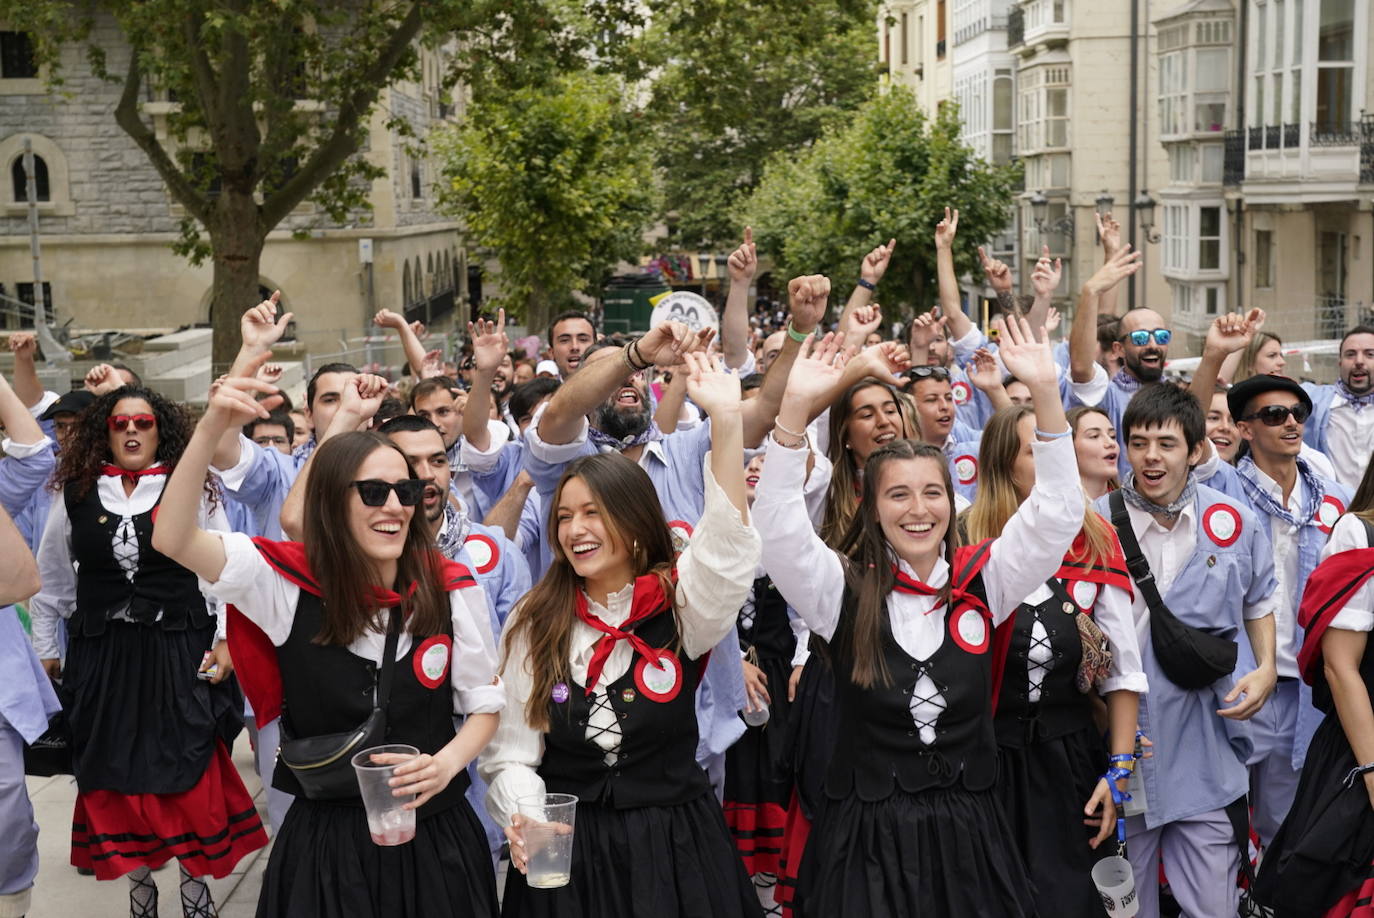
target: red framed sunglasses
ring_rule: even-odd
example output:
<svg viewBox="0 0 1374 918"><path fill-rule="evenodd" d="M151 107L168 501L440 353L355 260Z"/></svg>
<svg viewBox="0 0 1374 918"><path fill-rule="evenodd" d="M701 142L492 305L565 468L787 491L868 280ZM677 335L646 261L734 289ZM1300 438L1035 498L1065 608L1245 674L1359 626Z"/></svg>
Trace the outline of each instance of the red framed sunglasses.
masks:
<svg viewBox="0 0 1374 918"><path fill-rule="evenodd" d="M152 414L139 414L137 415L112 415L107 420L107 425L110 431L117 431L126 430L131 421L138 431L150 431L156 426L156 417Z"/></svg>

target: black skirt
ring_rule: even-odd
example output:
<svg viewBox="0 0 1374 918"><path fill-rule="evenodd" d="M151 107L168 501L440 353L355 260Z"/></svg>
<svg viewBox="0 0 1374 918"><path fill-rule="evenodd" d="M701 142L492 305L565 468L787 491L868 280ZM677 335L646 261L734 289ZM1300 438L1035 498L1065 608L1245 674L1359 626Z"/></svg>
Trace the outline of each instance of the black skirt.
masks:
<svg viewBox="0 0 1374 918"><path fill-rule="evenodd" d="M789 781L795 787L804 816L813 820L824 799L823 787L838 734L839 714L833 670L822 654L812 653L804 667L798 686L796 698L789 712L783 757Z"/></svg>
<svg viewBox="0 0 1374 918"><path fill-rule="evenodd" d="M1329 713L1317 729L1309 747L1293 803L1284 822L1261 862L1254 899L1275 909L1278 918L1320 918L1344 896L1359 889L1369 877L1374 856L1374 817L1364 780L1356 780L1352 788L1344 787L1344 778L1357 763L1337 716Z"/></svg>
<svg viewBox="0 0 1374 918"><path fill-rule="evenodd" d="M454 915L494 918L498 913L495 877L490 850L482 826L466 801L418 820L415 839L403 845L386 847L373 844L362 806L324 803L298 797L293 801L270 853L256 913L259 918L431 918Z"/></svg>
<svg viewBox="0 0 1374 918"><path fill-rule="evenodd" d="M1034 890L993 791L972 792L959 788L941 788L913 794L898 791L883 801L864 802L855 797L825 801L812 828L801 867L800 886L793 912L798 918L871 918L877 916L995 916L999 918L1028 918L1035 915Z"/></svg>
<svg viewBox="0 0 1374 918"><path fill-rule="evenodd" d="M756 893L735 850L715 796L709 793L682 805L617 810L594 803L579 803L577 808L570 885L556 889L531 889L523 874L513 868L508 871L502 910L503 918L714 918L756 918L762 914Z"/></svg>
<svg viewBox="0 0 1374 918"><path fill-rule="evenodd" d="M242 725L243 699L233 679L214 685L196 676L204 654L213 644L214 626L167 631L158 626L113 620L106 623L103 635L87 636L74 628L70 637L62 697L71 734L76 782L83 792L106 790L127 794L167 794L184 792L195 786L205 772L219 739L230 749Z"/></svg>
<svg viewBox="0 0 1374 918"><path fill-rule="evenodd" d="M726 753L724 789L724 815L748 873L777 874L783 849L787 807L791 798L792 784L785 761L788 721L792 706L787 700L787 683L791 673L790 661L779 658L762 658L759 666L767 679L771 702L769 720L762 725L747 728L745 733Z"/></svg>
<svg viewBox="0 0 1374 918"><path fill-rule="evenodd" d="M1030 875L1035 879L1037 912L1043 916L1102 916L1106 914L1090 874L1096 860L1115 853L1114 837L1094 851L1087 843L1097 832L1083 824L1083 809L1106 767L1107 749L1094 726L1061 737L1018 748L999 746L999 778L995 790Z"/></svg>

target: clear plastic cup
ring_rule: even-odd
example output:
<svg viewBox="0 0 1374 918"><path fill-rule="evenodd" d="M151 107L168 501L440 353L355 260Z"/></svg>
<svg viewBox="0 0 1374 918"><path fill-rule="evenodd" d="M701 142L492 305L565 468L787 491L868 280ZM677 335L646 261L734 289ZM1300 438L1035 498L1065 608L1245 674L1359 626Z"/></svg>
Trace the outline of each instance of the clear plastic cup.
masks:
<svg viewBox="0 0 1374 918"><path fill-rule="evenodd" d="M404 762L378 763L372 760L373 755L402 755L412 759L420 754L416 747L398 744L373 747L355 754L351 762L355 770L372 840L378 846L396 846L410 842L416 834L416 811L403 809L404 805L415 800L417 795L394 796L389 782L394 775L395 768Z"/></svg>
<svg viewBox="0 0 1374 918"><path fill-rule="evenodd" d="M1132 867L1127 859L1118 855L1104 858L1096 863L1091 870L1091 876L1100 894L1106 913L1114 918L1131 918L1136 915L1139 909L1139 902Z"/></svg>
<svg viewBox="0 0 1374 918"><path fill-rule="evenodd" d="M519 798L517 802L518 810L523 819L522 833L528 860L526 875L527 885L533 888L547 889L565 886L570 882L572 853L577 797L569 794L543 794Z"/></svg>

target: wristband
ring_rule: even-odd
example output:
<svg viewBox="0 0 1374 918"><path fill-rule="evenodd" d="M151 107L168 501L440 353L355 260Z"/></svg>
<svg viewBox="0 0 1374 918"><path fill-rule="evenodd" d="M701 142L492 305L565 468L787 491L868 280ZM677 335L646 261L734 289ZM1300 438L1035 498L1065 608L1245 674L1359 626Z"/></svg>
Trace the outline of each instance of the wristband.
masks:
<svg viewBox="0 0 1374 918"><path fill-rule="evenodd" d="M1353 787L1356 781L1365 774L1370 772L1374 772L1374 763L1369 763L1351 769L1348 773L1343 782L1344 786L1348 789Z"/></svg>
<svg viewBox="0 0 1374 918"><path fill-rule="evenodd" d="M867 279L860 278L857 282L858 286L873 292L876 288L875 284L866 280Z"/></svg>
<svg viewBox="0 0 1374 918"><path fill-rule="evenodd" d="M632 372L641 372L649 368L650 363L642 363L642 356L639 355L637 345L637 338L625 346L622 353L625 362ZM630 354L633 348L634 355Z"/></svg>
<svg viewBox="0 0 1374 918"><path fill-rule="evenodd" d="M781 424L781 422L775 419L774 424L775 428L785 434L800 440L805 439L806 435L804 432L800 433L794 431Z"/></svg>
<svg viewBox="0 0 1374 918"><path fill-rule="evenodd" d="M796 331L790 319L786 328L786 332L789 338L800 343L805 342L812 333L803 333Z"/></svg>
<svg viewBox="0 0 1374 918"><path fill-rule="evenodd" d="M1109 757L1109 764L1113 767L1118 767L1126 771L1131 772L1135 768L1136 757L1133 752L1124 754L1114 754Z"/></svg>
<svg viewBox="0 0 1374 918"><path fill-rule="evenodd" d="M1034 434L1039 438L1046 440L1056 440L1071 436L1073 432L1071 428L1061 432L1055 433L1048 433L1037 428L1034 428Z"/></svg>
<svg viewBox="0 0 1374 918"><path fill-rule="evenodd" d="M1114 804L1119 805L1132 799L1129 793L1118 789L1117 782L1131 777L1131 772L1119 767L1110 767L1103 776L1109 787Z"/></svg>

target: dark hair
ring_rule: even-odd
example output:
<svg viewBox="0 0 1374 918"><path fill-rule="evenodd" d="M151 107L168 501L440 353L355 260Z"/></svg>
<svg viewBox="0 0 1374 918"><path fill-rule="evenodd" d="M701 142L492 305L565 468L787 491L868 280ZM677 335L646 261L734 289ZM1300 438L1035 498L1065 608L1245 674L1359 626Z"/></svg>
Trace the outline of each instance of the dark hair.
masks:
<svg viewBox="0 0 1374 918"><path fill-rule="evenodd" d="M548 327L548 342L551 346L554 341L554 331L557 325L565 321L574 320L585 320L591 328L593 338L597 337L597 330L595 325L587 314L578 310L567 310L552 318Z"/></svg>
<svg viewBox="0 0 1374 918"><path fill-rule="evenodd" d="M1099 348L1106 350L1110 350L1113 344L1117 341L1120 327L1120 319L1114 316L1099 316L1096 335Z"/></svg>
<svg viewBox="0 0 1374 918"><path fill-rule="evenodd" d="M315 371L308 382L306 396L306 406L313 410L313 404L316 392L317 382L321 376L327 373L351 373L356 374L360 371L351 364L339 362L325 363Z"/></svg>
<svg viewBox="0 0 1374 918"><path fill-rule="evenodd" d="M558 503L569 480L581 479L601 512L608 538L622 545L632 557L632 578L652 573L659 577L676 617L676 593L671 574L674 558L673 544L656 490L641 466L617 452L583 457L569 464L560 479L548 507L547 536L553 559L542 578L519 603L505 630L502 670L513 664L526 666L531 679L530 699L546 699L557 682L570 682L570 636L576 617L575 606L583 582L562 550L558 537ZM526 705L526 723L535 730L546 731L549 726L549 706L540 701ZM513 661L509 650L518 639L524 643L524 657Z"/></svg>
<svg viewBox="0 0 1374 918"><path fill-rule="evenodd" d="M905 412L901 412L902 402L898 392L886 383L871 377L866 377L853 385L831 405L829 413L828 444L827 454L832 464L832 477L828 488L820 534L827 544L835 548L849 527L860 502L855 496L859 479L866 476L867 464L862 472L846 442L846 427L854 411L853 403L855 395L868 388L877 387L884 389L900 410L903 424L901 437L911 436L914 432L909 430Z"/></svg>
<svg viewBox="0 0 1374 918"><path fill-rule="evenodd" d="M428 396L436 391L442 391L452 396L451 390L458 387L453 380L445 376L437 376L422 380L411 389L409 396L409 406L412 411L417 400Z"/></svg>
<svg viewBox="0 0 1374 918"><path fill-rule="evenodd" d="M393 449L403 460L410 477L416 477L413 466L401 450L377 432L352 431L328 439L315 451L306 487L303 538L307 560L320 585L323 610L322 628L315 642L346 647L369 630L379 630L368 594L373 586L405 592L412 582L417 586L408 603L407 630L418 638L441 632L450 605L442 588L442 574L429 522L423 512L412 512L394 584L377 584L371 576L373 565L352 539L349 518L353 505L350 486L363 462L377 449Z"/></svg>
<svg viewBox="0 0 1374 918"><path fill-rule="evenodd" d="M629 339L622 343L618 342L611 338L602 338L595 340L593 344L582 352L580 365L585 365L591 355L599 351L607 349L617 349L628 345L629 340L636 340L638 336L634 336L634 338Z"/></svg>
<svg viewBox="0 0 1374 918"><path fill-rule="evenodd" d="M1346 332L1342 337L1338 352L1344 349L1344 345L1347 339L1353 336L1362 334L1369 335L1374 335L1374 326L1362 324L1353 327Z"/></svg>
<svg viewBox="0 0 1374 918"><path fill-rule="evenodd" d="M74 498L84 497L101 474L103 465L113 462L107 422L117 404L124 399L142 399L148 403L157 421L158 445L154 461L167 467L170 473L175 467L194 429L191 415L184 405L169 400L157 392L139 386L124 386L101 395L77 416L76 428L70 443L60 451L58 467L48 486L54 492L70 488ZM205 491L213 504L218 495L213 477L207 472Z"/></svg>
<svg viewBox="0 0 1374 918"><path fill-rule="evenodd" d="M765 374L756 372L741 379L741 391L748 391L761 388L764 382Z"/></svg>
<svg viewBox="0 0 1374 918"><path fill-rule="evenodd" d="M1350 502L1348 512L1356 514L1363 520L1374 523L1374 454L1372 454L1356 491Z"/></svg>
<svg viewBox="0 0 1374 918"><path fill-rule="evenodd" d="M1189 392L1167 383L1152 383L1141 387L1128 404L1123 415L1119 435L1122 442L1128 442L1133 428L1147 429L1164 427L1169 421L1176 421L1182 428L1188 451L1192 452L1205 436L1205 415L1201 405Z"/></svg>
<svg viewBox="0 0 1374 918"><path fill-rule="evenodd" d="M410 414L402 414L390 418L378 426L378 433L388 436L394 433L430 431L441 434L439 428L431 421L418 415Z"/></svg>
<svg viewBox="0 0 1374 918"><path fill-rule="evenodd" d="M294 437L294 424L287 411L278 408L272 411L267 418L257 418L244 425L242 429L243 435L251 440L257 428L263 425L278 425L284 427L288 444L292 444Z"/></svg>
<svg viewBox="0 0 1374 918"><path fill-rule="evenodd" d="M561 385L559 380L549 377L537 377L524 383L515 386L509 399L508 406L511 416L517 420L533 411L535 407L541 400L555 392Z"/></svg>
<svg viewBox="0 0 1374 918"><path fill-rule="evenodd" d="M141 387L144 385L140 374L124 363L111 363L110 366L117 371L122 371L129 374L133 378L132 386Z"/></svg>
<svg viewBox="0 0 1374 918"><path fill-rule="evenodd" d="M388 395L382 401L372 419L371 423L374 428L396 417L406 415L410 407L400 399L394 396Z"/></svg>
<svg viewBox="0 0 1374 918"><path fill-rule="evenodd" d="M890 686L891 679L883 657L881 636L887 600L895 584L891 549L882 531L877 510L878 490L884 467L894 461L924 459L932 460L938 468L949 503L951 516L943 540L943 554L950 567L949 579L941 589L938 602L947 607L950 599L950 585L957 573L954 567L957 533L953 518L955 494L947 460L942 451L934 446L900 438L884 445L869 455L865 464L860 505L835 549L846 561L846 580L856 599L854 618L847 639L835 643L834 650L851 660L851 681L863 688L871 688L877 683Z"/></svg>

